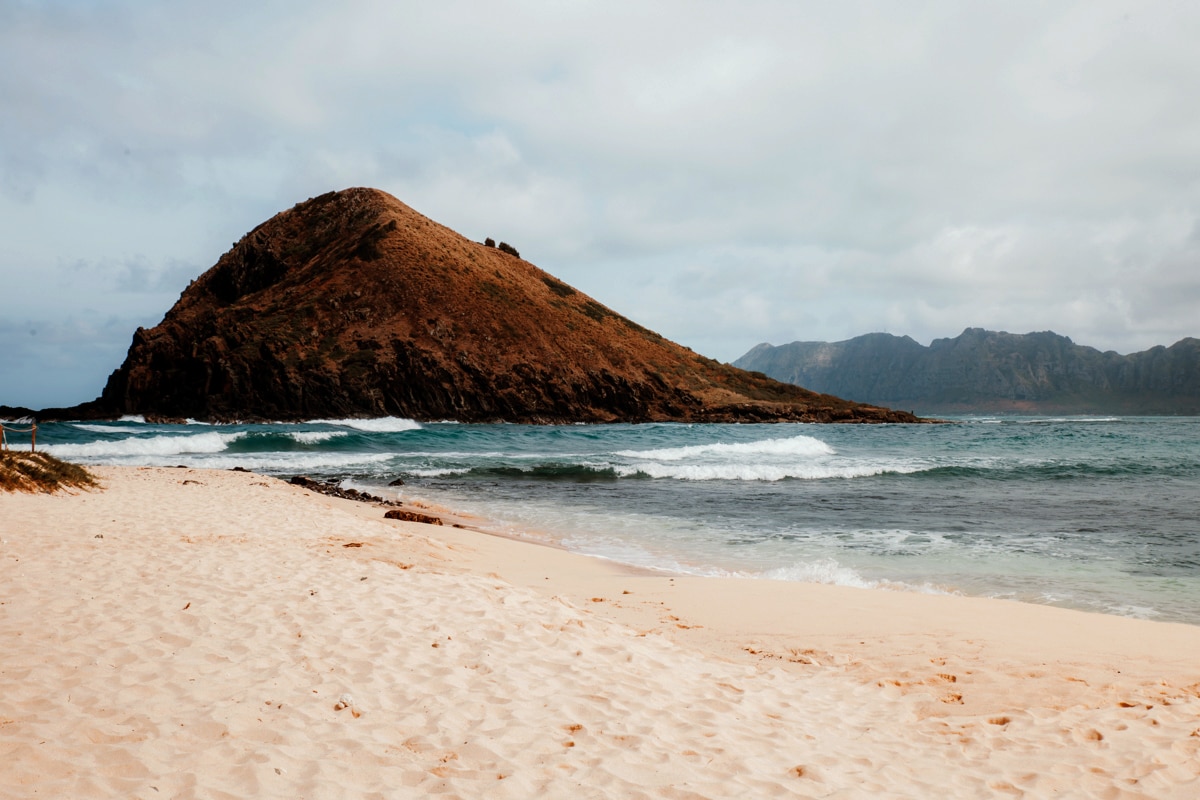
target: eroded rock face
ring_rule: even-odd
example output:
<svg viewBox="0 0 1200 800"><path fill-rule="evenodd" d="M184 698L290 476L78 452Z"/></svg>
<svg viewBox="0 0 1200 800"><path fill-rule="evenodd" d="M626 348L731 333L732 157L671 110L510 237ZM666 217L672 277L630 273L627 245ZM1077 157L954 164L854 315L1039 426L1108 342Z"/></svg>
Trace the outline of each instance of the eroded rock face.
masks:
<svg viewBox="0 0 1200 800"><path fill-rule="evenodd" d="M217 421L284 420L389 415L424 420L539 422L684 421L774 421L909 422L911 415L843 401L717 363L650 332L511 253L473 242L421 215L383 191L359 188L318 196L281 213L254 229L190 286L157 327L137 330L124 364L112 374L100 398L87 406L92 412Z"/></svg>

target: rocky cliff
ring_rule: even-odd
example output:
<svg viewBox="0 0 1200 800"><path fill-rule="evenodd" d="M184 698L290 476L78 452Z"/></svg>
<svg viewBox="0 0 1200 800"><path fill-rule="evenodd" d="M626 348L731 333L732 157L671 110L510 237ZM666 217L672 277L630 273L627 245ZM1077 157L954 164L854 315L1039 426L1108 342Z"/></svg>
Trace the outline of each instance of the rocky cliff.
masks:
<svg viewBox="0 0 1200 800"><path fill-rule="evenodd" d="M1200 340L1192 338L1127 356L1075 344L1069 338L1050 332L1019 334L967 328L959 337L935 340L926 348L910 338L875 333L840 342L797 342L776 347L762 343L734 362L735 366L760 371L778 379L865 402L919 410L923 413L986 412L1143 414L1200 414Z"/></svg>
<svg viewBox="0 0 1200 800"><path fill-rule="evenodd" d="M680 421L797 421L914 422L911 415L844 401L718 363L659 337L520 258L513 247L476 243L422 216L385 192L359 188L318 196L281 213L251 231L187 289L157 327L136 331L125 362L109 379L100 399L63 415L143 414L151 418L194 418L204 420L277 420L392 415L425 420L541 422Z"/></svg>

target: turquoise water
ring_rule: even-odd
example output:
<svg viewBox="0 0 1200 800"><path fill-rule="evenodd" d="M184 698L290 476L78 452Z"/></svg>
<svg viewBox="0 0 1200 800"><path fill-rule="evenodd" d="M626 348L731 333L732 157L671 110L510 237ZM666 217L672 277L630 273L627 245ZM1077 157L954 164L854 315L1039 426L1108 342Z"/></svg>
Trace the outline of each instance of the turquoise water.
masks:
<svg viewBox="0 0 1200 800"><path fill-rule="evenodd" d="M1139 617L1200 623L1200 418L991 418L963 418L950 425L605 425L551 426L428 424L396 419L320 421L271 425L158 425L141 422L46 424L39 429L39 444L56 455L83 463L241 467L284 477L298 474L337 479L384 494L387 482L402 477L401 499L423 499L479 515L491 529L559 542L572 549L638 565L698 574L811 581L890 589L994 596Z"/></svg>

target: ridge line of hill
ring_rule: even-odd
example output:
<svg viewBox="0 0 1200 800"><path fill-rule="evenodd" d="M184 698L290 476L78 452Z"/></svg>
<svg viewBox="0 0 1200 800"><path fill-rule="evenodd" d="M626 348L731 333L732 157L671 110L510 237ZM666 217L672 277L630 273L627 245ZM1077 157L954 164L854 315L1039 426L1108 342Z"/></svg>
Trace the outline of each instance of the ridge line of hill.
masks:
<svg viewBox="0 0 1200 800"><path fill-rule="evenodd" d="M641 326L526 261L515 250L469 240L378 189L354 188L310 198L256 226L188 287L158 325L135 331L127 356L96 400L67 409L44 409L34 415L42 419L111 418L134 413L155 420L265 421L394 416L429 421L560 423L587 422L917 422L913 415L804 389L706 358Z"/></svg>
<svg viewBox="0 0 1200 800"><path fill-rule="evenodd" d="M760 344L732 363L736 366L765 373L776 379L868 403L918 410L922 414L995 413L1116 414L1123 415L1200 414L1200 339L1186 338L1168 347L1158 346L1139 353L1125 355L1076 344L1069 338L1050 331L1017 334L969 328L957 337L938 339L926 347L907 336L873 333L838 342L798 342L777 346Z"/></svg>

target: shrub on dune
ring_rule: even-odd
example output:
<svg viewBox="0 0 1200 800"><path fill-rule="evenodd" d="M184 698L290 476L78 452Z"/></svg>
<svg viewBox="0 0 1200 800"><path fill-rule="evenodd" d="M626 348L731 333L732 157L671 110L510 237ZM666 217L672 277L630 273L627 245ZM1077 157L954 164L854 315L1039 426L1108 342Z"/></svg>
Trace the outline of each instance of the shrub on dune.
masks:
<svg viewBox="0 0 1200 800"><path fill-rule="evenodd" d="M59 459L46 453L36 452L0 451L0 491L41 492L50 493L69 488L93 488L98 486L95 477L82 467Z"/></svg>

